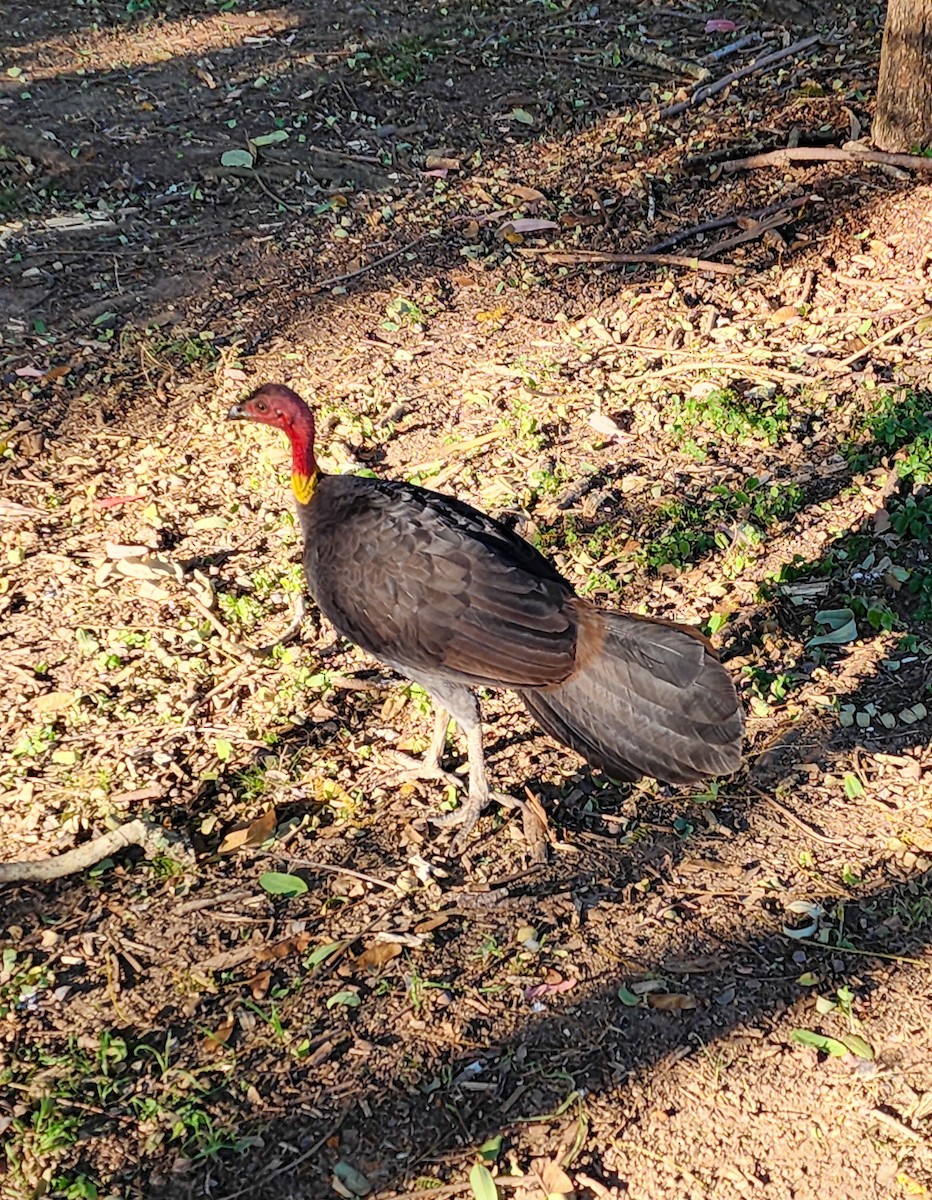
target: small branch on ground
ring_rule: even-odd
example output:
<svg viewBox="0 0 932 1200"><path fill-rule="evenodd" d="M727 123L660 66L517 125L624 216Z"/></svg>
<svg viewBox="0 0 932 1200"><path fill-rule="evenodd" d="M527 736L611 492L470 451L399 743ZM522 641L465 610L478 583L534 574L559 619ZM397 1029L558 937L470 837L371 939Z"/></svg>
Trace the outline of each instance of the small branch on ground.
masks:
<svg viewBox="0 0 932 1200"><path fill-rule="evenodd" d="M731 237L723 239L707 249L706 254L710 256L720 254L735 248L740 245L763 237L766 233L790 222L795 219L795 214L784 210L775 216L755 223L753 227Z"/></svg>
<svg viewBox="0 0 932 1200"><path fill-rule="evenodd" d="M625 254L595 251L561 252L543 249L521 248L521 254L540 256L550 265L578 265L587 263L602 264L620 264L625 265L648 264L679 267L692 270L707 271L718 274L733 275L739 271L737 267L688 256L659 254Z"/></svg>
<svg viewBox="0 0 932 1200"><path fill-rule="evenodd" d="M248 671L253 668L253 664L249 662L241 662L235 669L204 695L191 702L186 711L179 729L173 732L171 736L176 736L184 731L189 726L194 715L200 707L206 704L212 699L229 689Z"/></svg>
<svg viewBox="0 0 932 1200"><path fill-rule="evenodd" d="M671 56L641 43L630 42L624 51L628 57L673 75L686 76L704 83L710 78L711 73L707 68L691 60Z"/></svg>
<svg viewBox="0 0 932 1200"><path fill-rule="evenodd" d="M701 103L706 99L722 91L732 83L775 64L780 61L800 53L822 42L822 34L816 34L800 40L790 46L757 59L752 63L734 71L712 83L701 85L685 100L662 109L659 115L662 120L675 116Z"/></svg>
<svg viewBox="0 0 932 1200"><path fill-rule="evenodd" d="M239 167L207 166L203 168L203 173L208 176L217 178L228 177L238 178L250 182L255 183L264 194L275 203L281 206L291 213L300 213L304 211L303 206L298 206L291 204L275 193L265 181L263 175L272 173L282 180L288 178L287 174L268 167L262 169Z"/></svg>
<svg viewBox="0 0 932 1200"><path fill-rule="evenodd" d="M413 249L432 235L428 232L393 251L353 271L313 283L309 289L312 294L353 280L364 274L390 262Z"/></svg>
<svg viewBox="0 0 932 1200"><path fill-rule="evenodd" d="M816 377L814 381L818 381L825 378L831 374L846 370L850 365L887 342L891 341L923 319L923 314L918 314L877 338L846 358L831 364Z"/></svg>
<svg viewBox="0 0 932 1200"><path fill-rule="evenodd" d="M27 882L46 882L75 874L94 866L123 849L133 845L142 847L148 856L165 851L169 844L169 837L164 829L142 818L136 818L86 843L58 856L35 861L21 861L0 864L0 885Z"/></svg>
<svg viewBox="0 0 932 1200"><path fill-rule="evenodd" d="M707 61L719 61L733 54L757 44L762 40L761 35L756 32L743 36L732 42L711 52L705 56Z"/></svg>
<svg viewBox="0 0 932 1200"><path fill-rule="evenodd" d="M811 825L800 818L775 797L751 785L749 790L759 797L781 814L784 818L807 836L823 844L835 846L839 843L836 838L826 836L817 830Z"/></svg>
<svg viewBox="0 0 932 1200"><path fill-rule="evenodd" d="M309 870L346 876L391 891L398 896L405 896L404 890L395 883L372 876L338 864L331 864L315 860L288 856L290 868L299 867Z"/></svg>
<svg viewBox="0 0 932 1200"><path fill-rule="evenodd" d="M830 147L786 147L741 159L728 161L720 164L721 171L729 174L744 170L783 166L796 162L812 163L823 162L839 162L855 165L866 163L892 166L919 171L932 171L932 158L920 155L898 154L867 150L856 151Z"/></svg>
<svg viewBox="0 0 932 1200"><path fill-rule="evenodd" d="M774 214L801 208L813 199L812 193L797 197L781 200L763 208L741 213L733 213L723 217L715 218L672 234L661 241L646 248L644 253L655 254L663 252L674 246L695 236L738 224L743 220L759 221Z"/></svg>

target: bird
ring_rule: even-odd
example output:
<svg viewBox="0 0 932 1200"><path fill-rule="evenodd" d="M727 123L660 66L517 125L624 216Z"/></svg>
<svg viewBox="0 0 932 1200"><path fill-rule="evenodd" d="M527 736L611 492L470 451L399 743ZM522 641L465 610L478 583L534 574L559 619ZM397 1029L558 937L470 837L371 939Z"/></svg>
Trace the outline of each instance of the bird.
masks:
<svg viewBox="0 0 932 1200"><path fill-rule="evenodd" d="M323 472L316 459L314 414L301 397L285 384L266 383L229 409L228 419L253 421L285 432L291 444L291 484L303 537L303 565L309 592L336 632L426 691L435 705L432 740L417 773L422 779L450 778L442 763L451 717L466 737L468 774L463 802L452 813L431 819L434 825L458 825L449 853L462 854L482 812L493 798L521 806L519 802L489 790L477 688L511 689L543 730L615 781L628 782L647 776L677 786L736 772L741 765L744 716L732 678L703 634L691 626L597 606L577 593L550 560L508 526L459 499L400 480Z"/></svg>

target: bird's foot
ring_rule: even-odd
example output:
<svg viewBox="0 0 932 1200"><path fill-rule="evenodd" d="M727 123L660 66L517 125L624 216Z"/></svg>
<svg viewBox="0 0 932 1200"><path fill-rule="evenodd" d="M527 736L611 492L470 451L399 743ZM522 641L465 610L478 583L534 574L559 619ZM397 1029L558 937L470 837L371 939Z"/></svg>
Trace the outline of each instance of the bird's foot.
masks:
<svg viewBox="0 0 932 1200"><path fill-rule="evenodd" d="M426 781L437 780L458 790L463 790L467 786L463 778L442 768L439 764L428 760L415 758L393 750L392 756L402 769L397 774L401 781Z"/></svg>
<svg viewBox="0 0 932 1200"><path fill-rule="evenodd" d="M496 791L486 794L470 795L459 808L442 816L428 818L431 824L438 828L457 827L457 832L450 846L450 855L458 857L464 853L467 841L487 803L494 802L506 808L519 810L522 815L524 832L535 863L546 859L546 843L545 828L527 803L508 794Z"/></svg>
<svg viewBox="0 0 932 1200"><path fill-rule="evenodd" d="M456 827L457 831L450 845L449 854L453 857L459 857L464 853L468 839L478 821L485 806L492 797L488 794L471 792L457 809L443 815L429 818L430 823L440 829Z"/></svg>

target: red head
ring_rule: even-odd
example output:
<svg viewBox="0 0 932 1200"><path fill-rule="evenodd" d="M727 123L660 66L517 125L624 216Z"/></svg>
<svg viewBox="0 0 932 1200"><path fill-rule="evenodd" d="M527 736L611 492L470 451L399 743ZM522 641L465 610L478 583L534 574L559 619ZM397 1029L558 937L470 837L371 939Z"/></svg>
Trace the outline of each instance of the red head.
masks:
<svg viewBox="0 0 932 1200"><path fill-rule="evenodd" d="M317 467L314 451L315 426L312 413L303 400L290 388L279 384L266 384L255 390L245 401L233 405L227 414L229 419L244 419L266 424L284 431L290 439L292 450L292 483L295 494L300 503L307 503L313 494L317 473Z"/></svg>

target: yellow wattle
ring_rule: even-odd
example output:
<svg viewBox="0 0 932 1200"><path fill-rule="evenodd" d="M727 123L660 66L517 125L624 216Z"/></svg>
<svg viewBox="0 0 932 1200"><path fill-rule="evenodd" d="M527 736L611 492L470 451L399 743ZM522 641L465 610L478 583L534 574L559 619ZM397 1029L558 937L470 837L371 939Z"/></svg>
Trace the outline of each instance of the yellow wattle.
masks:
<svg viewBox="0 0 932 1200"><path fill-rule="evenodd" d="M310 475L297 472L293 472L291 477L292 489L299 504L307 505L313 496L317 483L317 471Z"/></svg>

